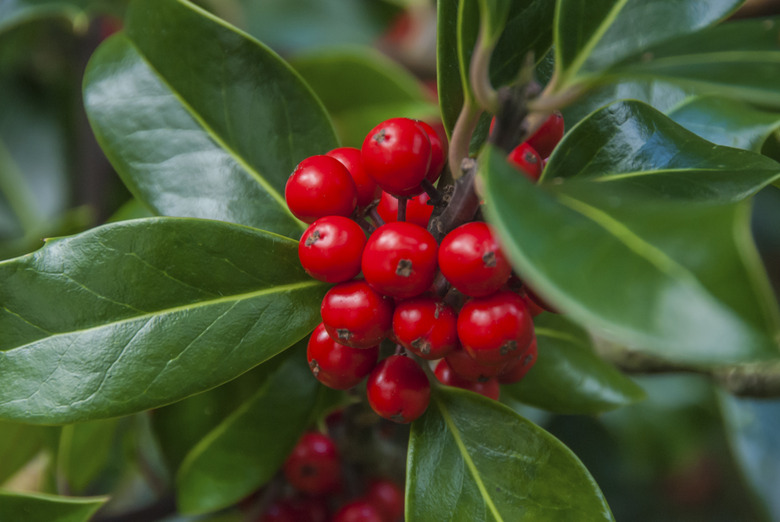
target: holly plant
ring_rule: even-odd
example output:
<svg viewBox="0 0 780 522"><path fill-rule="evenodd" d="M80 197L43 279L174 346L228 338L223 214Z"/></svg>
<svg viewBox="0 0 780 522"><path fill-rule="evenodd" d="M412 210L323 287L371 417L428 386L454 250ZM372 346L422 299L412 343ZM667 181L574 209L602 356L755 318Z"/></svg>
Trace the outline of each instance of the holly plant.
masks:
<svg viewBox="0 0 780 522"><path fill-rule="evenodd" d="M780 314L771 283L780 261L756 247L751 221L776 239L780 224L757 217L755 200L780 188L777 130L780 119L780 18L735 18L741 0L438 0L436 7L436 106L411 74L375 50L355 48L292 54L288 62L205 1L205 8L185 0L130 0L119 30L96 48L83 75L83 101L91 131L144 217L117 220L70 236L48 238L38 251L0 262L0 420L19 448L3 454L24 464L53 437L57 439L52 494L0 491L0 520L28 520L153 519L120 503L132 488L100 465L112 459L138 461L136 481L161 498L153 509L211 520L558 521L615 520L603 492L577 454L541 426L546 412L595 416L640 402L648 395L630 373L693 372L716 384L726 419L773 404L737 399L780 395ZM769 515L780 516L770 477L744 447L745 433L733 432L734 448ZM68 3L14 1L0 8L6 23ZM99 491L86 487L100 474L112 487Z"/></svg>

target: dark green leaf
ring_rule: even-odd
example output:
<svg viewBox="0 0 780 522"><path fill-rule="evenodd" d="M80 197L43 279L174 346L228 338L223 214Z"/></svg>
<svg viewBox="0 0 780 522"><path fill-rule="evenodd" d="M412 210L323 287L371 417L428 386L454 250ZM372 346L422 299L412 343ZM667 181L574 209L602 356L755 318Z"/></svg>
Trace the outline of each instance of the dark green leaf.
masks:
<svg viewBox="0 0 780 522"><path fill-rule="evenodd" d="M616 184L573 180L547 187L534 186L508 164L497 149L489 148L483 155L480 168L484 177L487 214L502 238L507 254L524 279L556 308L570 314L571 318L603 337L639 350L646 350L670 359L705 364L716 364L778 357L778 310L750 235L750 208L747 202L717 204L675 199L655 199L617 189ZM573 147L554 153L563 155Z"/></svg>
<svg viewBox="0 0 780 522"><path fill-rule="evenodd" d="M359 148L368 132L380 122L393 117L408 117L432 121L438 118L438 109L412 74L377 51L357 48L349 50L325 51L296 58L290 63L308 83L323 102L332 117L342 144Z"/></svg>
<svg viewBox="0 0 780 522"><path fill-rule="evenodd" d="M736 9L745 0L711 0L691 2L680 2L675 0L558 0L555 33L557 85L563 87L576 82L582 77L592 76L598 77L601 71L629 56L642 53L647 47L682 34L691 33L714 23L723 18Z"/></svg>
<svg viewBox="0 0 780 522"><path fill-rule="evenodd" d="M776 487L780 479L780 400L739 399L722 392L719 397L728 437L734 454L749 485L757 495L771 520L777 520L780 515L780 498L776 493Z"/></svg>
<svg viewBox="0 0 780 522"><path fill-rule="evenodd" d="M87 498L79 498L40 494L25 494L0 491L0 520L38 522L36 521L59 522L87 522L91 517L108 499L99 497Z"/></svg>
<svg viewBox="0 0 780 522"><path fill-rule="evenodd" d="M418 522L447 520L464 522L566 520L588 521L597 520L613 520L610 510L597 485L574 454L548 433L497 402L462 390L440 387L434 393L427 413L412 424L407 471L407 519Z"/></svg>
<svg viewBox="0 0 780 522"><path fill-rule="evenodd" d="M283 197L284 184L297 163L310 155L321 154L337 146L333 130L323 107L296 73L269 49L183 0L136 0L130 5L126 22L127 35L119 34L106 41L94 55L84 76L84 104L99 143L133 194L159 215L199 217L223 220L253 226L297 238L305 227L288 210Z"/></svg>
<svg viewBox="0 0 780 522"><path fill-rule="evenodd" d="M0 417L43 423L60 423L121 415L173 402L230 380L276 354L308 334L319 319L319 300L328 287L307 277L297 261L297 242L274 234L225 223L182 218L153 218L112 224L69 238L52 240L38 252L0 264L0 350Z"/></svg>
<svg viewBox="0 0 780 522"><path fill-rule="evenodd" d="M766 141L780 126L780 114L762 111L737 100L706 96L693 98L668 113L672 120L705 139L715 144L759 152Z"/></svg>
<svg viewBox="0 0 780 522"><path fill-rule="evenodd" d="M538 346L538 360L526 377L516 384L502 386L502 393L533 406L560 413L593 414L607 411L642 400L646 396L640 387L594 353L592 343L588 334L561 315L543 314L535 319L535 329Z"/></svg>
<svg viewBox="0 0 780 522"><path fill-rule="evenodd" d="M42 450L55 442L58 432L57 428L0 421L0 484L4 482Z"/></svg>
<svg viewBox="0 0 780 522"><path fill-rule="evenodd" d="M57 470L68 485L72 493L83 494L94 479L109 466L112 455L111 451L114 444L122 419L115 418L68 425L63 427L57 456Z"/></svg>
<svg viewBox="0 0 780 522"><path fill-rule="evenodd" d="M88 1L84 0L3 0L0 4L0 33L23 23L44 18L62 18L70 22L76 32L82 32L86 29L89 22L85 10Z"/></svg>
<svg viewBox="0 0 780 522"><path fill-rule="evenodd" d="M448 133L452 131L464 101L464 88L471 97L468 79L469 64L479 30L480 10L477 0L452 1L446 0L438 2L437 65L439 98L443 122ZM552 43L552 23L555 3L545 0L511 0L504 29L491 56L490 71L491 81L495 87L510 84L515 80L528 53L533 53L536 63L541 63Z"/></svg>
<svg viewBox="0 0 780 522"><path fill-rule="evenodd" d="M780 177L780 164L760 154L714 145L680 126L656 110L639 102L628 101L612 104L593 114L570 131L553 154L542 179L570 178L595 182L609 191L615 186L655 198L728 202L746 198Z"/></svg>
<svg viewBox="0 0 780 522"><path fill-rule="evenodd" d="M646 80L658 80L677 83L687 87L695 88L703 93L710 93L741 99L763 105L780 106L780 91L776 88L780 80L780 29L779 18L731 22L646 48L643 52L615 65L605 72L605 80L628 78Z"/></svg>
<svg viewBox="0 0 780 522"><path fill-rule="evenodd" d="M297 349L289 351L285 361L274 374L270 375L256 393L206 436L190 452L182 464L177 477L177 492L179 509L185 513L200 513L214 511L235 503L266 483L277 471L305 429L310 425L319 392L325 390L312 375L305 358L305 342Z"/></svg>

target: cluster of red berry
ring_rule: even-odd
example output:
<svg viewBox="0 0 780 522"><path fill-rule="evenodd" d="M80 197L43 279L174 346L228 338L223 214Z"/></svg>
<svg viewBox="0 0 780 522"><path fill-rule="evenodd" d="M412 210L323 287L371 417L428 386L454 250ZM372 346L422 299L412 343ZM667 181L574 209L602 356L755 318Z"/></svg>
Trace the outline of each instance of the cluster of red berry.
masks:
<svg viewBox="0 0 780 522"><path fill-rule="evenodd" d="M404 491L399 485L388 479L375 478L369 482L362 496L344 503L331 515L329 499L333 499L332 495L342 490L341 458L337 445L331 437L322 433L312 431L304 434L288 457L283 467L283 473L286 480L296 491L298 495L272 502L265 510L259 522L397 522L402 519L404 512Z"/></svg>
<svg viewBox="0 0 780 522"><path fill-rule="evenodd" d="M438 361L434 373L442 383L466 388L497 399L500 383L518 382L537 359L532 317L538 309L525 294L511 285L512 270L488 224L476 220L453 229L439 243L426 228L433 209L428 198L440 199L434 186L445 164L446 143L429 124L405 118L393 118L378 125L366 136L361 149L343 148L302 160L286 183L285 197L292 214L311 225L300 238L299 257L303 268L314 278L336 284L324 297L321 308L322 322L314 331L308 345L308 362L317 380L334 389L349 389L367 377L367 401L379 416L405 424L424 414L431 394L427 374L414 358L398 353L379 361L379 345L387 337L421 360ZM560 115L555 114L531 140L557 143ZM530 151L538 157L538 172L518 164L530 177L539 178L543 161L527 142L519 147L521 158ZM456 290L446 293L440 290L450 286Z"/></svg>

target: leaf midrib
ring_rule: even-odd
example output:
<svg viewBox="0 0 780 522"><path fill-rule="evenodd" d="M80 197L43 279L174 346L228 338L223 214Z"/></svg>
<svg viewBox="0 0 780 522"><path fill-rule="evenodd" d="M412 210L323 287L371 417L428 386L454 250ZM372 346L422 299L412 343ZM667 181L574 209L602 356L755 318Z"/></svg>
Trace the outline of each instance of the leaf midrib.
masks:
<svg viewBox="0 0 780 522"><path fill-rule="evenodd" d="M176 313L182 311L193 310L214 305L233 302L237 303L269 294L291 292L311 287L315 287L324 284L320 281L312 280L265 288L243 293L220 297L157 310L143 314L130 316L119 320L107 322L89 327L54 333L48 336L42 337L28 343L0 351L0 356L19 350L27 348L43 340L68 335L92 331L145 319L150 320L155 317Z"/></svg>
<svg viewBox="0 0 780 522"><path fill-rule="evenodd" d="M181 94L169 83L164 75L151 63L147 57L130 37L125 33L125 39L136 52L141 60L155 73L160 82L164 84L187 112L216 144L230 154L234 161L252 177L277 203L284 212L304 231L307 225L295 217L289 209L285 200L272 184L271 185L261 173L247 162L234 148L227 144L218 134L198 113Z"/></svg>
<svg viewBox="0 0 780 522"><path fill-rule="evenodd" d="M622 63L614 66L614 70L642 68L646 67L651 69L655 66L668 67L679 67L695 65L715 64L719 66L729 62L738 62L742 64L749 62L765 63L770 62L780 62L780 51L755 51L746 50L742 51L703 51L699 53L682 54L665 57L655 58L646 61L638 60L636 55ZM652 55L652 50L647 52Z"/></svg>
<svg viewBox="0 0 780 522"><path fill-rule="evenodd" d="M433 398L440 412L456 443L463 459L491 513L497 522L504 522L484 484L478 471L462 439L459 431L448 411L447 407L438 397L434 396Z"/></svg>

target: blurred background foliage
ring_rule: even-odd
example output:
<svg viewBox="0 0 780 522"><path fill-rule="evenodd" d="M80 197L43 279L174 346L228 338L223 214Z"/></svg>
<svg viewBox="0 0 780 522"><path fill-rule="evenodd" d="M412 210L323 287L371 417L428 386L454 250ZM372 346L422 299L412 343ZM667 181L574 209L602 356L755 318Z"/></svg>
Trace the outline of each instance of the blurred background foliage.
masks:
<svg viewBox="0 0 780 522"><path fill-rule="evenodd" d="M599 416L554 415L509 401L510 405L560 438L581 458L603 490L617 520L648 521L739 521L780 520L780 401L735 399L702 377L686 375L636 377L647 393L646 401ZM92 137L81 103L81 78L87 61L99 42L121 28L125 0L0 0L0 260L23 254L42 246L42 238L75 233L106 221L150 215L142 205L132 201ZM355 146L378 121L398 115L436 121L438 112L435 90L435 4L425 0L199 0L201 6L252 35L285 57L311 86L331 114L343 145ZM188 451L253 393L269 369L265 365L219 388L155 411L127 417L59 427L46 427L0 422L0 487L7 490L82 495L111 494L112 499L96 517L105 520L191 520L173 515L173 477ZM776 288L780 287L780 191L770 186L755 199L754 234ZM615 97L638 97L667 112L680 104L688 94L669 87L625 85L595 94L590 101L567 111L568 126L592 109ZM778 160L780 149L777 130L780 114L766 120L762 152ZM738 16L758 16L778 12L777 2L749 2ZM228 511L208 520L242 520L237 511Z"/></svg>

